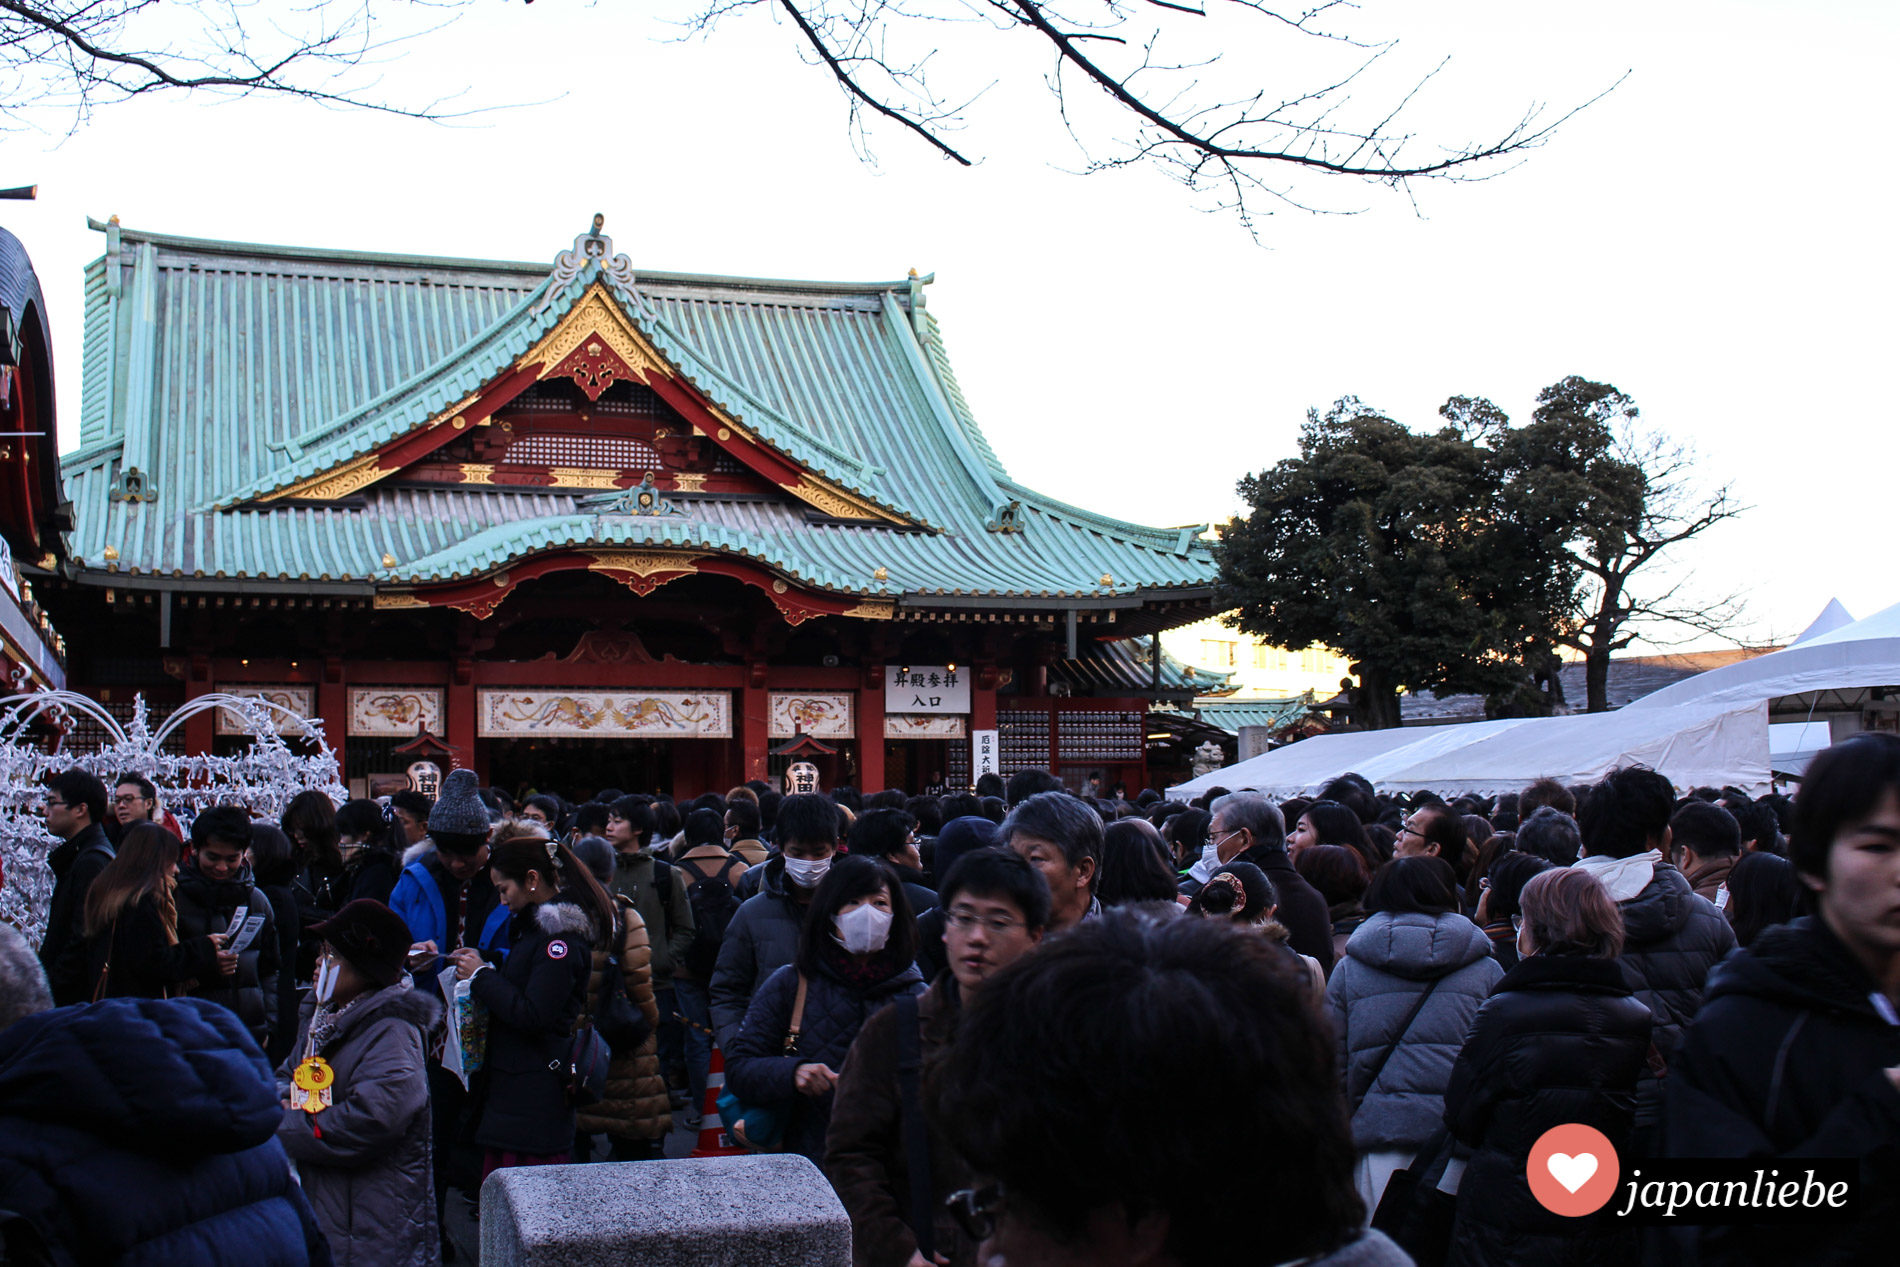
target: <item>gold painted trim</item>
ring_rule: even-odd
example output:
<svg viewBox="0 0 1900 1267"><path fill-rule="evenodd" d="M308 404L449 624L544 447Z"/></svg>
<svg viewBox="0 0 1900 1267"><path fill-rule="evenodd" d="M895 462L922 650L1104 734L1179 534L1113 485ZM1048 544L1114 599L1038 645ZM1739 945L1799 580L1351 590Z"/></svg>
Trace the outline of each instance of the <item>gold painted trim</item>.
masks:
<svg viewBox="0 0 1900 1267"><path fill-rule="evenodd" d="M432 606L409 591L386 591L374 593L372 607L377 610L423 608Z"/></svg>
<svg viewBox="0 0 1900 1267"><path fill-rule="evenodd" d="M591 339L599 339L645 381L655 374L672 378L674 373L621 310L600 283L595 282L549 332L513 364L515 372L539 362L538 380L548 378L573 352Z"/></svg>
<svg viewBox="0 0 1900 1267"><path fill-rule="evenodd" d="M699 570L698 563L706 555L693 553L650 551L588 551L593 561L589 566L589 570L626 572L641 577L665 573L694 573Z"/></svg>
<svg viewBox="0 0 1900 1267"><path fill-rule="evenodd" d="M622 472L613 469L595 468L582 468L554 466L549 468L549 476L553 479L555 487L575 487L593 489L615 489Z"/></svg>
<svg viewBox="0 0 1900 1267"><path fill-rule="evenodd" d="M704 491L705 483L708 477L702 473L675 473L673 477L674 485L674 491L685 493L699 493Z"/></svg>
<svg viewBox="0 0 1900 1267"><path fill-rule="evenodd" d="M458 465L464 484L492 485L495 466L487 463L466 463Z"/></svg>
<svg viewBox="0 0 1900 1267"><path fill-rule="evenodd" d="M840 614L845 616L877 620L889 620L895 617L895 600L866 600Z"/></svg>

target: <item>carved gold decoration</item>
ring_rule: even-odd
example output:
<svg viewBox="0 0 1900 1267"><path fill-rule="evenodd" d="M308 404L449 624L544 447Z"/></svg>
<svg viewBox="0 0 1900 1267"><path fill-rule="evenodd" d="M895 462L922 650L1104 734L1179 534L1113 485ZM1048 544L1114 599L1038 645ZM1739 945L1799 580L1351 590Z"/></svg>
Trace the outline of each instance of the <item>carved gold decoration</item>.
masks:
<svg viewBox="0 0 1900 1267"><path fill-rule="evenodd" d="M353 494L390 473L377 467L378 453L369 453L332 471L307 479L262 499L268 501L289 498L301 500L336 500Z"/></svg>
<svg viewBox="0 0 1900 1267"><path fill-rule="evenodd" d="M120 554L116 547L108 544L103 550L102 557L105 561L110 562L120 559Z"/></svg>
<svg viewBox="0 0 1900 1267"><path fill-rule="evenodd" d="M706 556L702 554L655 551L588 551L594 561L589 566L589 570L626 572L636 576L644 577L664 573L689 573L698 571L698 561Z"/></svg>
<svg viewBox="0 0 1900 1267"><path fill-rule="evenodd" d="M379 610L423 608L431 605L408 591L388 591L376 593L373 598L373 609Z"/></svg>
<svg viewBox="0 0 1900 1267"><path fill-rule="evenodd" d="M467 424L467 419L459 414L452 419L452 427L456 430L462 430L466 428Z"/></svg>
<svg viewBox="0 0 1900 1267"><path fill-rule="evenodd" d="M869 600L858 604L842 613L843 616L880 620L895 619L895 600Z"/></svg>
<svg viewBox="0 0 1900 1267"><path fill-rule="evenodd" d="M874 570L873 579L880 582L888 580L888 573L886 567L880 566Z"/></svg>
<svg viewBox="0 0 1900 1267"><path fill-rule="evenodd" d="M698 493L703 492L707 476L702 473L676 473L673 477L675 491L687 493Z"/></svg>
<svg viewBox="0 0 1900 1267"><path fill-rule="evenodd" d="M615 489L621 473L612 469L561 467L549 467L549 475L556 487L573 487L597 489Z"/></svg>
<svg viewBox="0 0 1900 1267"><path fill-rule="evenodd" d="M382 568L387 569L393 568L397 565L397 560L392 554L385 552L381 557L380 563Z"/></svg>
<svg viewBox="0 0 1900 1267"><path fill-rule="evenodd" d="M717 439L722 442L730 441L732 433L730 429L726 427L720 427L717 432Z"/></svg>
<svg viewBox="0 0 1900 1267"><path fill-rule="evenodd" d="M1114 583L1112 575L1105 572L1102 576L1099 583L1104 588L1112 587Z"/></svg>
<svg viewBox="0 0 1900 1267"><path fill-rule="evenodd" d="M807 475L802 477L797 484L787 486L787 490L825 513L839 518L856 519L894 519L894 517L866 502Z"/></svg>
<svg viewBox="0 0 1900 1267"><path fill-rule="evenodd" d="M578 350L588 362L586 347L597 340L603 351L610 351L637 377L644 381L654 375L671 377L667 366L597 281L546 336L514 363L517 370L538 363L541 367L537 377L542 380L563 373L571 374L580 366L561 369ZM599 391L582 381L591 398L598 399Z"/></svg>
<svg viewBox="0 0 1900 1267"><path fill-rule="evenodd" d="M465 463L458 466L464 483L492 485L495 468L493 464L477 463Z"/></svg>

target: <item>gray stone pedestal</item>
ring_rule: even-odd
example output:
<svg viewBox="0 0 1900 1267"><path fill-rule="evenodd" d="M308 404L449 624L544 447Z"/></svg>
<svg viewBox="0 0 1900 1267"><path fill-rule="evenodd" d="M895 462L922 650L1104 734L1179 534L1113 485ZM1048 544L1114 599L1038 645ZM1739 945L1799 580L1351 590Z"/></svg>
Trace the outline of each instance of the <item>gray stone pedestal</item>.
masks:
<svg viewBox="0 0 1900 1267"><path fill-rule="evenodd" d="M851 1233L848 1216L821 1171L802 1156L782 1154L501 1169L483 1185L481 1200L481 1267L706 1267L715 1263L765 1267L850 1267Z"/></svg>

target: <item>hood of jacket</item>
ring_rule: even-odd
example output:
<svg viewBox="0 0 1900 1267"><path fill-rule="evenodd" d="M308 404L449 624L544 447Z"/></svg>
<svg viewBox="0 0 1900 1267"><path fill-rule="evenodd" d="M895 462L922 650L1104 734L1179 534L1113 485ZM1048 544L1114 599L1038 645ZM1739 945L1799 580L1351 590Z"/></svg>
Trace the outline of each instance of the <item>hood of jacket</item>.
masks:
<svg viewBox="0 0 1900 1267"><path fill-rule="evenodd" d="M1416 912L1382 912L1371 915L1347 940L1347 955L1369 966L1409 979L1426 980L1437 978L1491 955L1491 942L1484 932L1464 916L1453 912L1437 916Z"/></svg>
<svg viewBox="0 0 1900 1267"><path fill-rule="evenodd" d="M428 857L436 852L436 847L432 840L426 839L406 848L401 855L400 864L405 868Z"/></svg>
<svg viewBox="0 0 1900 1267"><path fill-rule="evenodd" d="M1637 896L1618 904L1625 924L1626 946L1640 947L1675 936L1688 921L1692 910L1701 900L1680 871L1670 863L1657 862L1651 879Z"/></svg>
<svg viewBox="0 0 1900 1267"><path fill-rule="evenodd" d="M251 1148L271 1139L283 1115L270 1066L238 1016L223 1006L198 998L163 1000L120 998L37 1013L0 1032L0 1116L79 1128L135 1151L188 1158Z"/></svg>
<svg viewBox="0 0 1900 1267"><path fill-rule="evenodd" d="M441 1016L443 1004L433 992L413 987L410 978L406 975L394 985L378 990L338 1015L333 1037L327 1046L331 1049L367 1024L386 1017L406 1021L414 1025L426 1036L433 1028Z"/></svg>
<svg viewBox="0 0 1900 1267"><path fill-rule="evenodd" d="M583 907L563 893L552 900L541 904L535 909L534 918L538 927L550 938L569 937L593 944L598 938L593 919Z"/></svg>
<svg viewBox="0 0 1900 1267"><path fill-rule="evenodd" d="M1818 917L1804 916L1789 923L1765 928L1748 947L1730 954L1711 971L1703 1003L1728 995L1749 996L1799 1009L1852 1014L1876 1021L1881 1020L1870 997L1876 986L1838 938Z"/></svg>

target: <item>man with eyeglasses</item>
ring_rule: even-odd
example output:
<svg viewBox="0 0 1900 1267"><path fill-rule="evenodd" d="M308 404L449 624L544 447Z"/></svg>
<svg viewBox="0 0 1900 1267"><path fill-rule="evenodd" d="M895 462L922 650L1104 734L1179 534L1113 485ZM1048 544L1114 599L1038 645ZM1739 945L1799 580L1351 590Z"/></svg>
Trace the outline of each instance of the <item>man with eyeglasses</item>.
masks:
<svg viewBox="0 0 1900 1267"><path fill-rule="evenodd" d="M1017 852L988 847L962 856L950 869L940 893L948 967L921 997L900 1000L870 1018L853 1044L840 1073L826 1148L826 1171L851 1217L855 1267L888 1267L973 1262L976 1246L944 1206L945 1197L972 1182L971 1172L939 1132L927 1129L923 1112L918 1073L952 1042L964 1008L988 979L1038 946L1049 918L1050 892L1041 872Z"/></svg>
<svg viewBox="0 0 1900 1267"><path fill-rule="evenodd" d="M1190 898L1197 896L1207 879L1226 865L1238 861L1251 863L1265 872L1280 898L1275 918L1288 929L1291 948L1318 961L1329 974L1335 957L1329 910L1325 899L1295 870L1286 850L1285 818L1276 804L1258 792L1235 792L1212 802L1208 841L1203 859L1179 885L1179 891Z"/></svg>
<svg viewBox="0 0 1900 1267"><path fill-rule="evenodd" d="M55 879L46 932L39 951L56 1006L87 1002L87 960L82 922L86 895L91 884L116 855L103 827L108 801L105 785L94 775L75 767L48 778L44 812L48 832L65 841L48 856Z"/></svg>

